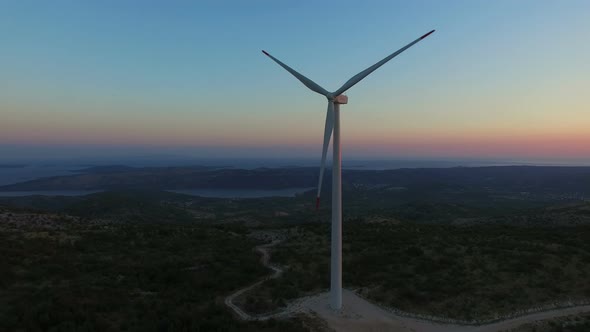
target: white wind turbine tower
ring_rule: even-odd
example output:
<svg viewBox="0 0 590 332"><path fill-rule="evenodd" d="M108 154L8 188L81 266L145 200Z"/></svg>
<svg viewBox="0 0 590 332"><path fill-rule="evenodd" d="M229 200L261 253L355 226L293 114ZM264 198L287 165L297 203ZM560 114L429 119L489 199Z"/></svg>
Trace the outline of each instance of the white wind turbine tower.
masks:
<svg viewBox="0 0 590 332"><path fill-rule="evenodd" d="M348 98L343 93L381 66L435 31L432 30L392 54L349 79L344 85L334 92L329 92L311 80L304 76L263 50L262 52L294 76L311 90L324 96L328 99L328 105L326 117L322 155L316 203L316 208L320 207L319 203L326 156L332 132L334 136L333 145L332 197L332 220L331 243L331 278L330 297L331 307L336 310L342 308L342 219L341 164L340 127L340 104L347 104Z"/></svg>

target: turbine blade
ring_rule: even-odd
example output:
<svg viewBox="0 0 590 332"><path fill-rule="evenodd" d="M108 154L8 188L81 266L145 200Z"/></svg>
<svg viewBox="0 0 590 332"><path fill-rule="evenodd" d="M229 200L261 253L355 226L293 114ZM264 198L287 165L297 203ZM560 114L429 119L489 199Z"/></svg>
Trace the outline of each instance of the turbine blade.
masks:
<svg viewBox="0 0 590 332"><path fill-rule="evenodd" d="M334 91L334 96L338 96L343 93L363 79L377 69L389 61L426 37L435 31L434 29L395 52L373 65L349 79L344 85L335 92Z"/></svg>
<svg viewBox="0 0 590 332"><path fill-rule="evenodd" d="M324 135L324 140L322 152L322 156L320 168L319 180L318 187L316 203L316 210L318 210L319 206L321 190L322 185L326 159L327 151L329 146L330 140L332 134L334 117L334 105L333 101L329 101L326 116L325 128Z"/></svg>
<svg viewBox="0 0 590 332"><path fill-rule="evenodd" d="M262 49L262 52L282 67L294 76L300 81L307 87L313 91L328 97L329 92L314 82L303 75L299 73L285 64L268 53Z"/></svg>

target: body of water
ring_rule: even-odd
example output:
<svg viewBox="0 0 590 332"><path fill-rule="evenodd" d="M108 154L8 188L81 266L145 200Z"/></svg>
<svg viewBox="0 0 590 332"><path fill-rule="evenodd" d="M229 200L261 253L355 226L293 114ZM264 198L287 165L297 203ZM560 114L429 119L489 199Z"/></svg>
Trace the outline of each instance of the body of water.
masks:
<svg viewBox="0 0 590 332"><path fill-rule="evenodd" d="M182 194L205 197L218 198L251 198L274 197L293 197L296 195L315 188L286 188L288 189L270 190L262 190L240 189L196 189L174 190L168 190L166 191Z"/></svg>

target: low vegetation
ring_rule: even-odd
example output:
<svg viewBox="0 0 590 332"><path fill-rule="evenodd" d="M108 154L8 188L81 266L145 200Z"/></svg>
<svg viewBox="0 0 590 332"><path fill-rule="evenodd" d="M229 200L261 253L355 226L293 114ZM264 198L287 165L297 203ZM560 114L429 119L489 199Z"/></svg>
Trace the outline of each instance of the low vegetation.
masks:
<svg viewBox="0 0 590 332"><path fill-rule="evenodd" d="M21 212L1 211L5 219L23 221L14 223L3 222L0 226L0 321L0 331L248 331L307 331L299 320L273 320L265 322L245 322L235 319L223 303L224 296L268 273L259 263L259 256L251 250L257 243L243 234L240 228L191 225L88 223L64 216L39 214L43 222L36 222L30 213L23 217Z"/></svg>
<svg viewBox="0 0 590 332"><path fill-rule="evenodd" d="M154 331L180 330L223 331L306 330L310 325L303 319L260 322L241 322L224 306L223 297L271 273L259 264L259 255L252 250L260 242L249 235L256 232L281 228L287 239L272 249L271 263L282 265L286 273L235 299L249 313L268 313L279 309L295 298L328 290L330 245L329 204L323 204L319 212L313 211L314 192L291 198L284 197L253 199L214 199L163 192L126 190L99 193L81 197L21 197L0 199L5 208L0 207L0 299L0 330L63 331L121 330ZM466 320L489 319L518 310L557 301L590 299L590 204L578 200L546 201L519 193L501 196L482 189L449 191L447 187L433 193L430 188L385 187L377 186L369 188L347 185L344 191L345 208L344 239L344 285L375 302L409 312Z"/></svg>

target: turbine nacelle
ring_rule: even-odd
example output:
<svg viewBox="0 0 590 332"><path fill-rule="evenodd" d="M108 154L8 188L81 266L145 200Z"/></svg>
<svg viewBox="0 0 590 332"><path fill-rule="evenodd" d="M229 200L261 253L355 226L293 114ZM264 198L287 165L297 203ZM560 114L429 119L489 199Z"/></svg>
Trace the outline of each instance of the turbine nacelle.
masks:
<svg viewBox="0 0 590 332"><path fill-rule="evenodd" d="M348 97L345 95L340 95L334 98L333 97L333 102L337 104L347 104L348 102Z"/></svg>

